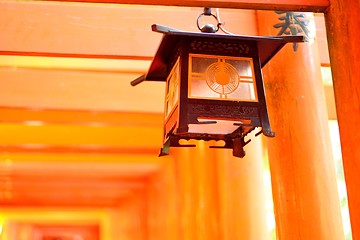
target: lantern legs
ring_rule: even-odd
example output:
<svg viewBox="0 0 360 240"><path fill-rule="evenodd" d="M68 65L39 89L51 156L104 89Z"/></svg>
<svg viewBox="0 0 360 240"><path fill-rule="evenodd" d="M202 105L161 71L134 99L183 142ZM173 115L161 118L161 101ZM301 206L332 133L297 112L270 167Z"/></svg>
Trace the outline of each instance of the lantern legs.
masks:
<svg viewBox="0 0 360 240"><path fill-rule="evenodd" d="M235 138L223 140L226 143L222 146L210 146L210 148L218 148L229 149L233 149L233 156L243 158L245 155L244 146L250 142L251 140L246 141L245 142L244 137L239 137ZM159 156L164 156L169 155L170 151L170 147L194 147L197 145L191 144L180 144L179 141L183 138L176 136L172 135L164 142L163 146L160 151ZM210 140L212 139L207 139Z"/></svg>
<svg viewBox="0 0 360 240"><path fill-rule="evenodd" d="M223 146L210 146L210 148L220 148L229 149L233 149L233 156L243 158L245 155L244 146L252 140L245 141L243 137L239 137L239 138L230 139L225 141L225 145Z"/></svg>
<svg viewBox="0 0 360 240"><path fill-rule="evenodd" d="M249 141L245 143L244 139L242 138L238 138L233 140L233 156L243 158L245 156L245 152L243 147L249 142L251 141L249 139Z"/></svg>
<svg viewBox="0 0 360 240"><path fill-rule="evenodd" d="M178 137L174 135L171 135L164 143L162 148L160 150L159 156L164 156L169 155L170 151L170 147L194 147L197 145L193 144L180 144L179 141L183 138Z"/></svg>

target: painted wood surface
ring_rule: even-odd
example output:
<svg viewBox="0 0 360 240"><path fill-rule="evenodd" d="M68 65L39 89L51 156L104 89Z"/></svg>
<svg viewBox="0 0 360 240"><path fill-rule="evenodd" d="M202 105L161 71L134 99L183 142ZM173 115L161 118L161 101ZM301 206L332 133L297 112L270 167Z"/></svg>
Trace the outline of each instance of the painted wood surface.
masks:
<svg viewBox="0 0 360 240"><path fill-rule="evenodd" d="M180 6L212 7L231 8L248 9L271 10L278 10L301 11L311 11L313 12L324 11L329 4L329 0L254 0L250 2L247 0L193 0L169 0L165 1L153 0L74 0L80 2L105 3L133 4L159 5ZM69 0L61 0L64 1L71 1Z"/></svg>
<svg viewBox="0 0 360 240"><path fill-rule="evenodd" d="M348 195L348 199L353 239L356 240L360 239L360 194L359 190L360 184L360 150L359 146L360 138L360 133L357 128L360 124L360 71L359 67L360 45L360 33L358 30L359 23L360 1L344 0L342 1L331 1L331 6L325 14L331 66L332 70L336 107L338 119L341 143L342 150L344 171Z"/></svg>
<svg viewBox="0 0 360 240"><path fill-rule="evenodd" d="M271 239L267 228L265 206L261 139L260 137L246 147L247 154L244 159L239 159L232 156L231 150L210 149L207 147L215 143L199 141L196 148L171 148L171 155L165 158L160 170L149 179L148 186L148 239L164 240L169 239L207 239L239 240L244 239Z"/></svg>
<svg viewBox="0 0 360 240"><path fill-rule="evenodd" d="M29 55L94 58L127 58L143 59L143 57L153 57L163 34L151 32L151 25L156 23L182 30L198 32L196 21L199 14L203 12L202 8L151 7L123 5L108 5L73 3L26 1L1 1L0 6L0 27L2 34L0 41L0 53L11 55ZM254 10L221 9L221 17L226 23L226 29L239 34L251 34L256 28L254 21L246 21L254 17ZM248 24L242 24L245 20Z"/></svg>
<svg viewBox="0 0 360 240"><path fill-rule="evenodd" d="M342 226L339 199L337 191L335 168L332 157L325 101L321 78L319 57L315 44L305 43L300 45L295 53L291 44L285 47L264 68L264 80L270 121L276 134L275 138L268 139L268 149L273 188L274 207L277 224L277 234L279 240L314 239L345 239ZM277 14L269 12L258 12L259 33L265 35L277 34L273 26L277 21Z"/></svg>

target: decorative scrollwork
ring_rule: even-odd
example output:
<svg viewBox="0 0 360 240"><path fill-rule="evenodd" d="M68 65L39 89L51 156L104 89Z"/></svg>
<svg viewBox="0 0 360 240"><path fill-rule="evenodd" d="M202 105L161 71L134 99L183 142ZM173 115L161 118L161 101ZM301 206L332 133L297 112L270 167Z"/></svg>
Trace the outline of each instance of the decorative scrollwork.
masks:
<svg viewBox="0 0 360 240"><path fill-rule="evenodd" d="M244 43L240 43L232 42L234 43L228 42L227 43L221 42L209 41L193 40L190 45L192 51L205 51L216 54L220 52L225 53L247 54L250 54L251 50L250 46Z"/></svg>
<svg viewBox="0 0 360 240"><path fill-rule="evenodd" d="M228 106L216 105L194 104L190 104L189 107L189 112L190 114L203 115L208 115L226 117L232 118L235 117L258 117L258 112L256 107L238 106Z"/></svg>

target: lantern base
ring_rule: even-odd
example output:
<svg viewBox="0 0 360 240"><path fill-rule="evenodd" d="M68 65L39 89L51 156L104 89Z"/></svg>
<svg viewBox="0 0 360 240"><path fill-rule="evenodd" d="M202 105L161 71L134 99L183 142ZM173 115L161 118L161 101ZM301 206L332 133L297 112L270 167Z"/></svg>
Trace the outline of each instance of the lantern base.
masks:
<svg viewBox="0 0 360 240"><path fill-rule="evenodd" d="M191 140L189 139L209 141L212 140L219 141L223 141L226 143L221 146L209 146L212 148L233 149L233 156L243 158L245 155L244 146L248 144L252 140L245 141L245 136L250 132L256 128L251 128L246 131L246 134L226 135L218 135L200 134L186 133L188 134L177 135L173 133L167 135L168 137L160 151L159 156L169 155L170 151L170 147L196 147L196 144L180 144L180 140ZM256 136L262 132L260 131Z"/></svg>

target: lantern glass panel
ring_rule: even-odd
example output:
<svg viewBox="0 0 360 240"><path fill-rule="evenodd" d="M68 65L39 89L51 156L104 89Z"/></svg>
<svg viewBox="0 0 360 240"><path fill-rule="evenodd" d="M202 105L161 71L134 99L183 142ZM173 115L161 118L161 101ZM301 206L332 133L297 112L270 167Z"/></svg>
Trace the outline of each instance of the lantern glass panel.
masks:
<svg viewBox="0 0 360 240"><path fill-rule="evenodd" d="M210 55L195 54L189 54L189 89L188 96L189 98L222 100L241 101L257 101L257 95L253 63L252 58L224 56Z"/></svg>
<svg viewBox="0 0 360 240"><path fill-rule="evenodd" d="M165 108L165 118L167 118L173 110L177 104L178 103L179 95L179 79L180 81L179 59L178 59L170 73L167 79L166 83L166 87Z"/></svg>

